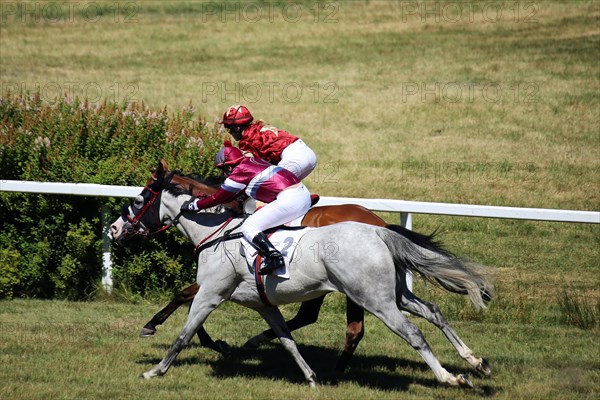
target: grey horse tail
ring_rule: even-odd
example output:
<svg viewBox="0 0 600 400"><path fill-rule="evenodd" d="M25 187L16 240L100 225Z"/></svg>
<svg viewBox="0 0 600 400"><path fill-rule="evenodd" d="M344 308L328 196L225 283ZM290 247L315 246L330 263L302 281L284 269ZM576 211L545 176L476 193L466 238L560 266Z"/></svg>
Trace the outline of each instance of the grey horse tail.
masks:
<svg viewBox="0 0 600 400"><path fill-rule="evenodd" d="M491 277L484 266L464 260L455 256L442 248L437 242L428 241L426 245L420 245L418 237L408 236L394 230L378 228L377 233L391 252L397 271L405 273L409 271L417 273L428 281L441 287L450 292L468 296L476 308L487 309L485 301L490 301L493 294L493 286L491 282Z"/></svg>

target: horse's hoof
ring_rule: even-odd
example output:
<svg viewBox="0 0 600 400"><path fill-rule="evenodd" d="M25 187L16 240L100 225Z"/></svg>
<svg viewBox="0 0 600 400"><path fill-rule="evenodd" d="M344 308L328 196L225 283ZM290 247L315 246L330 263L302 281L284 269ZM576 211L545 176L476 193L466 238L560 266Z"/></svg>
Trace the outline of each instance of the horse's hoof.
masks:
<svg viewBox="0 0 600 400"><path fill-rule="evenodd" d="M256 344L251 342L252 341L247 341L242 347L243 350L246 351L250 351L255 350L259 347Z"/></svg>
<svg viewBox="0 0 600 400"><path fill-rule="evenodd" d="M343 352L338 361L335 368L335 372L339 374L341 374L345 372L347 368L350 361L352 355L347 352Z"/></svg>
<svg viewBox="0 0 600 400"><path fill-rule="evenodd" d="M334 370L334 373L338 375L344 374L346 370L347 366L345 365L343 365L337 364Z"/></svg>
<svg viewBox="0 0 600 400"><path fill-rule="evenodd" d="M149 337L153 336L156 332L156 330L154 329L149 329L144 327L144 328L141 329L139 336L143 338Z"/></svg>
<svg viewBox="0 0 600 400"><path fill-rule="evenodd" d="M261 346L261 345L270 341L272 339L265 335L261 333L261 334L255 336L248 340L242 347L246 351L250 350L254 350Z"/></svg>
<svg viewBox="0 0 600 400"><path fill-rule="evenodd" d="M248 340L242 347L243 350L249 351L257 349L260 345L260 341L257 340L258 336L257 336Z"/></svg>
<svg viewBox="0 0 600 400"><path fill-rule="evenodd" d="M492 293L489 291L485 289L480 289L480 291L482 298L485 302L491 302L493 297Z"/></svg>
<svg viewBox="0 0 600 400"><path fill-rule="evenodd" d="M154 375L150 373L150 371L146 372L145 372L140 375L140 379L146 380L150 380Z"/></svg>
<svg viewBox="0 0 600 400"><path fill-rule="evenodd" d="M215 350L221 354L226 356L231 355L232 351L231 347L225 341L221 340L217 340L216 342L215 340Z"/></svg>
<svg viewBox="0 0 600 400"><path fill-rule="evenodd" d="M471 381L464 375L461 374L457 376L457 382L459 387L463 388L467 388L471 389L474 387Z"/></svg>
<svg viewBox="0 0 600 400"><path fill-rule="evenodd" d="M491 372L491 367L489 363L486 359L482 359L482 362L477 366L476 370L481 374L485 376L490 376L492 371Z"/></svg>

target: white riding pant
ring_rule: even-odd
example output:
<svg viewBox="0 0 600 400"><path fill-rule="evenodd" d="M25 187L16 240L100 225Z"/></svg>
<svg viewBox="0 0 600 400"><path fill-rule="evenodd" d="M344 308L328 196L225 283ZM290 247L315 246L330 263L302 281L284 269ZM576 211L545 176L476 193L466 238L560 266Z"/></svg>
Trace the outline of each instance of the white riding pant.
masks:
<svg viewBox="0 0 600 400"><path fill-rule="evenodd" d="M245 238L251 243L253 238L259 233L270 228L285 224L304 215L309 209L311 205L310 193L306 187L301 183L296 186L288 188L279 193L276 199L249 216L243 224L241 230Z"/></svg>
<svg viewBox="0 0 600 400"><path fill-rule="evenodd" d="M313 171L317 163L317 158L313 150L309 147L300 139L285 147L281 155L281 160L277 165L291 172L301 181Z"/></svg>

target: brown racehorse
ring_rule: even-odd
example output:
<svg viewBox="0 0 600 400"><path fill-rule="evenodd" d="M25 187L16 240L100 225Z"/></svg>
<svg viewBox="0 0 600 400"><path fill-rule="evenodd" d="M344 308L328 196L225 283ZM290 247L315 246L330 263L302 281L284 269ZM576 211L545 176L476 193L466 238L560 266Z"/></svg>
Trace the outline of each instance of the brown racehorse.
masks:
<svg viewBox="0 0 600 400"><path fill-rule="evenodd" d="M424 242L434 244L433 235L428 236L417 233L396 225L388 225L385 221L369 210L361 206L350 204L344 205L312 207L302 220L302 226L319 227L347 221L360 222L377 226L387 227L408 237L418 237L425 239ZM344 350L336 366L336 371L344 371L364 333L364 310L347 298L346 314L347 318L347 330ZM161 324L176 310L182 305L192 301L199 289L199 285L195 283L182 291L165 307L156 314L141 330L140 336L145 337L153 335L156 331L156 326ZM324 299L323 295L322 297L302 303L296 316L286 323L291 331L316 322ZM174 175L171 182L190 189L193 195L209 195L217 191L214 187L184 176ZM214 341L202 326L197 334L202 346L224 353L229 351L227 344L222 341ZM274 332L270 329L257 336L270 339L276 338ZM227 207L240 210L240 204L236 201L226 204ZM163 164L166 171L168 168Z"/></svg>

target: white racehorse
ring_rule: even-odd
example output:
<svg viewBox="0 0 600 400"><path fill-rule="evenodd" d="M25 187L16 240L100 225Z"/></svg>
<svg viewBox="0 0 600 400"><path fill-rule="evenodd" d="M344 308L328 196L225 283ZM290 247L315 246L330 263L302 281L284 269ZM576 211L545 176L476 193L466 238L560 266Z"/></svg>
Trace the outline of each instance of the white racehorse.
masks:
<svg viewBox="0 0 600 400"><path fill-rule="evenodd" d="M276 333L284 348L290 353L311 386L316 386L316 375L300 354L277 305L307 301L333 291L341 292L378 318L419 353L432 370L439 382L453 386L472 387L472 383L463 375L454 375L442 367L419 329L402 314L401 309L423 317L441 329L463 359L484 375L489 375L491 370L486 360L476 357L449 325L437 306L419 299L406 287L405 276L408 271L412 271L452 292L467 295L476 307L485 308L484 299L490 300L492 290L482 266L466 262L458 258L424 249L403 236L389 229L358 223L346 222L309 230L301 239L290 264L290 279L284 279L269 275L264 276L264 293L259 293L252 268L240 254L241 239L235 239L226 245L216 240L228 234L237 232L242 219L213 210L192 214L180 214L180 205L191 198L181 188L169 184L171 176L165 177L164 173L156 175L129 207L124 207L122 215L111 227L113 238L118 241L132 232L146 234L157 232L172 224L176 226L191 242L200 244L210 238L214 246L201 254L202 264L197 271L197 281L200 286L191 306L188 318L180 334L161 362L141 376L147 379L165 374L181 350L186 347L212 311L225 301L230 300L256 310ZM266 294L267 304L262 300Z"/></svg>

